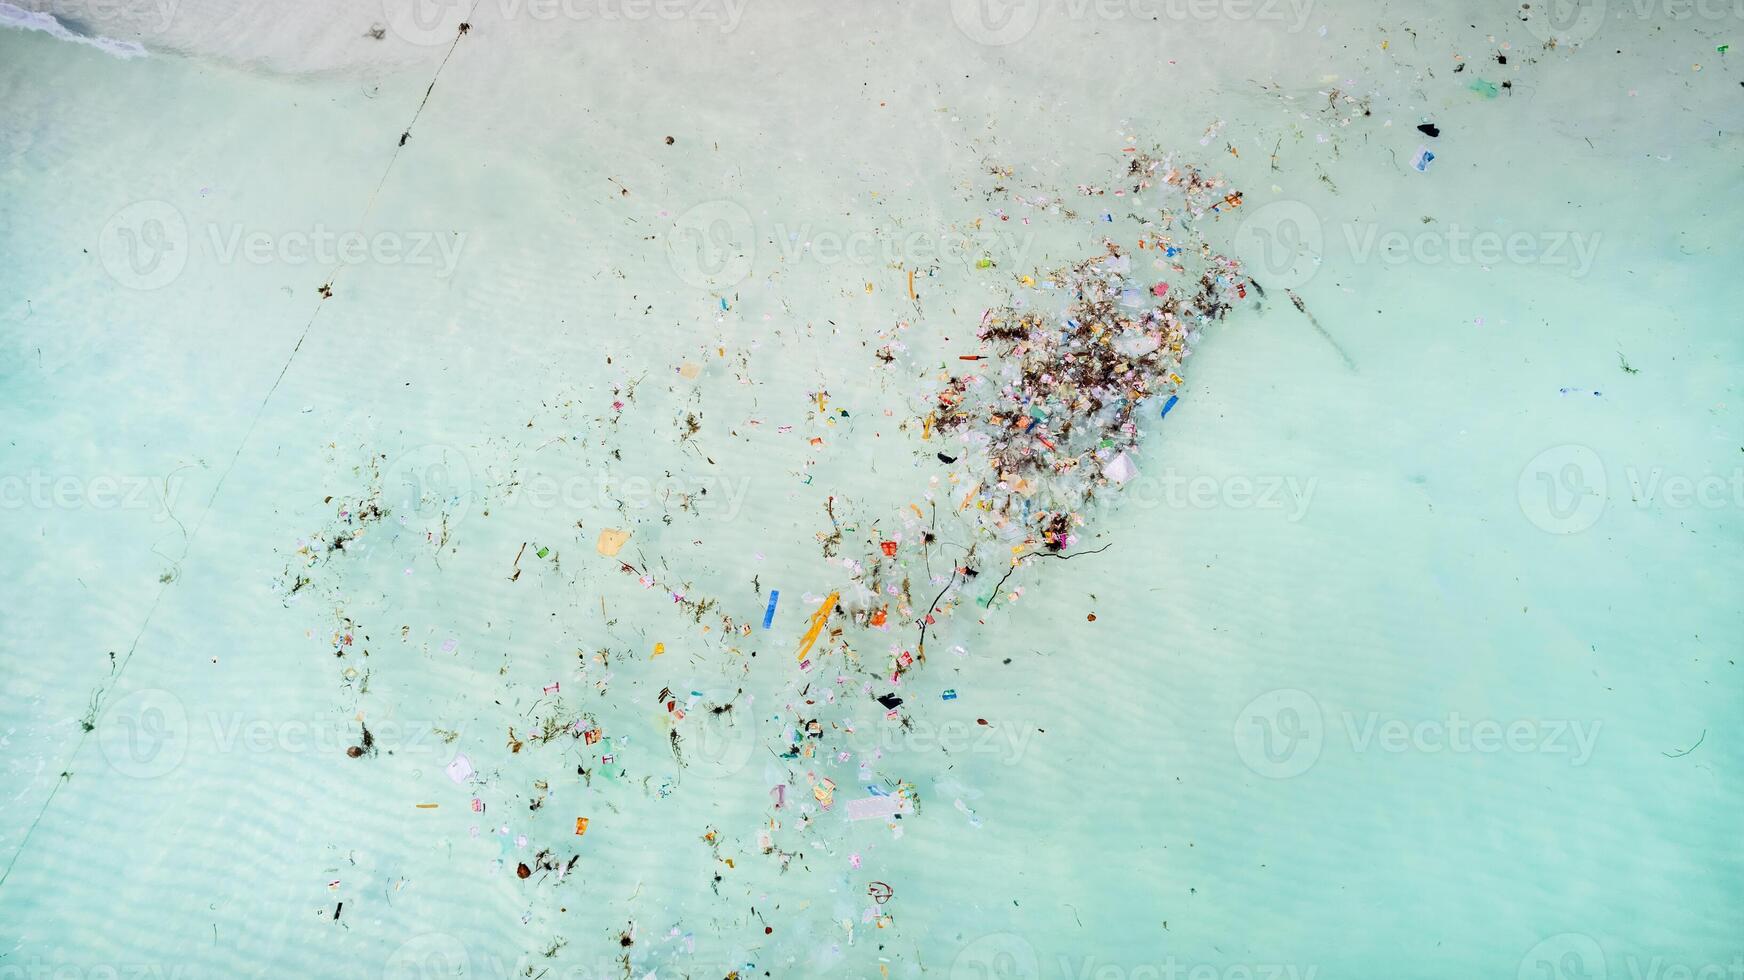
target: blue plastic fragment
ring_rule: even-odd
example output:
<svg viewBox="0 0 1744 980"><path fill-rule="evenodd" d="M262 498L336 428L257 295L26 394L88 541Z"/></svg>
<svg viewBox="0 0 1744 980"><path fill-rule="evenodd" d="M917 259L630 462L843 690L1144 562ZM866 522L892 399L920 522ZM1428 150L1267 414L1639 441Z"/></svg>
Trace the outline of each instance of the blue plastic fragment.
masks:
<svg viewBox="0 0 1744 980"><path fill-rule="evenodd" d="M1165 418L1171 409L1176 405L1179 400L1179 395L1171 394L1166 401L1161 410L1160 418Z"/></svg>
<svg viewBox="0 0 1744 980"><path fill-rule="evenodd" d="M770 628L776 609L780 591L771 589L770 596L763 622L763 629L769 629Z"/></svg>

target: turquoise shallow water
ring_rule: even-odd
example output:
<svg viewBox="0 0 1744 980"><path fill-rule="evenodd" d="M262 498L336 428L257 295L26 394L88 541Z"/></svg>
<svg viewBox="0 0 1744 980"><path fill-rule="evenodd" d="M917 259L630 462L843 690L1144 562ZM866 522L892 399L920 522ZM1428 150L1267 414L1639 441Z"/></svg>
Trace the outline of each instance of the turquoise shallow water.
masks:
<svg viewBox="0 0 1744 980"><path fill-rule="evenodd" d="M410 20L398 9L57 9L73 33L141 43L131 60L39 30L0 29L0 582L0 976L743 977L1722 977L1740 972L1737 745L1740 536L1738 201L1737 11L1610 4L1555 9L1549 26L1509 5L1278 7L1104 5L480 8ZM875 635L801 673L794 655L813 609L852 576L819 545L839 525L849 558L939 504L943 546L967 546L975 527L918 419L990 306L1047 298L1020 280L1093 255L1135 226L1107 196L1132 148L1154 148L1230 178L1243 203L1201 225L1263 287L1196 342L1178 404L1146 409L1138 481L1098 502L1072 562L1031 561L985 610L1003 554L929 630L927 664L902 679L904 727L885 719L876 663L915 644L912 628ZM869 784L919 801L901 818L847 819ZM809 757L782 759L796 718L830 726ZM910 583L921 610L943 584L954 550ZM605 528L633 531L620 566L596 549Z"/></svg>

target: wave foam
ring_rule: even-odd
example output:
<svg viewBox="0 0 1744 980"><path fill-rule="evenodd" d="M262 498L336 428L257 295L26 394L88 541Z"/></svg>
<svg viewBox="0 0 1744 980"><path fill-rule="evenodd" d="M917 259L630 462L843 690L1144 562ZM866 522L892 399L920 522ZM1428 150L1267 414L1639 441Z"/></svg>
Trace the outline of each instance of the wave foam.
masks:
<svg viewBox="0 0 1744 980"><path fill-rule="evenodd" d="M65 26L52 14L27 10L0 0L0 25L24 30L41 31L63 40L95 47L111 55L125 59L145 56L147 52L143 46L135 42L117 40L100 36L89 36L78 33Z"/></svg>

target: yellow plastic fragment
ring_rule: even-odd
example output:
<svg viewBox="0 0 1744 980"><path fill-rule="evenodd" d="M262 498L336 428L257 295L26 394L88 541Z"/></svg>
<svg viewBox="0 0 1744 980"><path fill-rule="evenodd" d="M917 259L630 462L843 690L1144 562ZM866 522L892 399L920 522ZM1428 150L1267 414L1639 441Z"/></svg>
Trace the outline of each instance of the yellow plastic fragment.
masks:
<svg viewBox="0 0 1744 980"><path fill-rule="evenodd" d="M839 592L832 592L825 599L811 619L796 656L796 660L803 662L827 623L828 618L834 610L839 599Z"/></svg>

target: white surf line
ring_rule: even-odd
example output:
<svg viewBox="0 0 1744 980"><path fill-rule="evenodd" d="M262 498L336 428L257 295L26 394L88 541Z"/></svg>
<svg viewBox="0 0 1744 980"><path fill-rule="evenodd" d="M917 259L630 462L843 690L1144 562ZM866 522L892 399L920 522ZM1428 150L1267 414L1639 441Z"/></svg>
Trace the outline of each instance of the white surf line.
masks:
<svg viewBox="0 0 1744 980"><path fill-rule="evenodd" d="M137 42L123 41L101 36L80 34L68 28L51 13L26 10L4 0L0 0L0 24L27 31L39 31L61 40L94 47L118 58L127 59L147 56L147 50Z"/></svg>
<svg viewBox="0 0 1744 980"><path fill-rule="evenodd" d="M173 580L162 584L126 652L106 684L98 686L93 698L92 728L82 730L47 798L0 876L0 887L4 886L62 785L72 776L71 765L93 731L102 695L121 679L144 634ZM284 379L332 293L330 288L345 268L342 262L329 275L321 291L321 297L277 376L262 398L239 444L208 498L207 506L184 541L182 549L175 561L176 566L187 556L219 494L254 432L271 398ZM437 82L482 0L475 0L467 19L435 73L405 132L408 137L429 101ZM377 186L366 203L357 227L363 227L374 207L387 178L408 140L401 136ZM0 0L0 7L10 6Z"/></svg>

